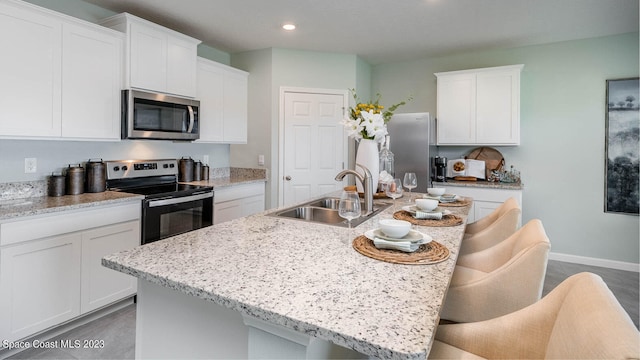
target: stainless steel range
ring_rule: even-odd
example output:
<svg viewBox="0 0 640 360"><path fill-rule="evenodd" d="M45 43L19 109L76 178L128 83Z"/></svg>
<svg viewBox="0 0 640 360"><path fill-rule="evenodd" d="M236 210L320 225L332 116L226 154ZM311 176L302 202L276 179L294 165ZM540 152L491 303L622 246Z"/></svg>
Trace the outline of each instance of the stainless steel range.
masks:
<svg viewBox="0 0 640 360"><path fill-rule="evenodd" d="M130 160L106 161L107 173L107 188L112 191L119 191L144 195L142 210L142 244L153 242L172 236L212 225L213 221L213 187L178 183L178 163L176 159L163 159L159 160Z"/></svg>

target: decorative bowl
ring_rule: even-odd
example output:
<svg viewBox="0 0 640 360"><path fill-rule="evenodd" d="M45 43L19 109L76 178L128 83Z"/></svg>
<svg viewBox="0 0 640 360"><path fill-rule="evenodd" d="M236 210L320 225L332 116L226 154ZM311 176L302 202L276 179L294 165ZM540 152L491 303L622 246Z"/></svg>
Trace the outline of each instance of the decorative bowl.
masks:
<svg viewBox="0 0 640 360"><path fill-rule="evenodd" d="M390 219L384 219L379 221L380 230L386 235L393 238L401 238L408 234L411 229L411 223L407 221L402 220Z"/></svg>
<svg viewBox="0 0 640 360"><path fill-rule="evenodd" d="M416 206L421 210L426 211L430 211L434 210L438 206L439 202L438 200L432 199L416 199Z"/></svg>

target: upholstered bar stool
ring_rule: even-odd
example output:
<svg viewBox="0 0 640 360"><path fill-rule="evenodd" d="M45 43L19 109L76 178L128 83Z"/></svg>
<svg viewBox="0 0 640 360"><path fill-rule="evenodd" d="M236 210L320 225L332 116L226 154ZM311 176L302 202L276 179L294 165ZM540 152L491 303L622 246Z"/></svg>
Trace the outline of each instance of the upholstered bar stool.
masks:
<svg viewBox="0 0 640 360"><path fill-rule="evenodd" d="M591 273L581 273L569 277L537 303L510 314L482 322L459 324L440 325L437 330L435 340L429 355L429 359L627 359L640 359L640 334L630 318L600 277Z"/></svg>
<svg viewBox="0 0 640 360"><path fill-rule="evenodd" d="M516 199L512 197L508 199L490 214L466 226L464 238L461 244L460 254L462 255L483 250L496 244L502 241L514 233L519 226L521 214L521 210Z"/></svg>
<svg viewBox="0 0 640 360"><path fill-rule="evenodd" d="M503 241L487 249L469 254L460 256L455 267L450 286L441 313L441 319L457 322L474 322L501 316L532 304L541 298L550 245L549 240L540 220L534 219Z"/></svg>

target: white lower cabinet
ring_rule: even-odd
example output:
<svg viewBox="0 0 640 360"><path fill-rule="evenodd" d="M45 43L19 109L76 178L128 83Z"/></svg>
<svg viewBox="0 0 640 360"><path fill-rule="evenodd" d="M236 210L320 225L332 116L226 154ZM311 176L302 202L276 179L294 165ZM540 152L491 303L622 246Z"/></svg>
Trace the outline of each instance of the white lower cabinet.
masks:
<svg viewBox="0 0 640 360"><path fill-rule="evenodd" d="M1 310L0 321L0 338L4 340L17 340L80 315L80 271L81 235L76 233L39 240L0 249L0 306Z"/></svg>
<svg viewBox="0 0 640 360"><path fill-rule="evenodd" d="M135 278L106 268L101 265L101 257L115 252L132 248L140 244L140 202L82 211L61 212L46 216L20 219L0 224L0 339L10 341L19 340L135 294L136 290Z"/></svg>
<svg viewBox="0 0 640 360"><path fill-rule="evenodd" d="M522 209L522 190L510 189L502 189L475 187L468 187L450 186L446 185L448 193L453 193L461 196L473 198L473 205L469 212L467 223L471 223L489 214L498 207L505 201L511 197L515 198Z"/></svg>
<svg viewBox="0 0 640 360"><path fill-rule="evenodd" d="M214 189L214 224L218 224L227 221L261 212L265 210L265 182L254 183L231 186L219 189Z"/></svg>
<svg viewBox="0 0 640 360"><path fill-rule="evenodd" d="M140 221L134 221L123 223L82 232L81 298L81 313L85 313L99 308L126 297L135 294L137 280L133 277L107 268L101 265L101 259L106 255L138 246L140 242Z"/></svg>

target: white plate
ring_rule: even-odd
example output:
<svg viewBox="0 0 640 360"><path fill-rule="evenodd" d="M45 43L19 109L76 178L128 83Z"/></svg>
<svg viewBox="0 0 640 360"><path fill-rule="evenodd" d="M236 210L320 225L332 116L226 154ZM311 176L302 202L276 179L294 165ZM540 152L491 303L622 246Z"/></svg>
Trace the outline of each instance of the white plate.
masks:
<svg viewBox="0 0 640 360"><path fill-rule="evenodd" d="M427 199L440 200L441 198L441 196L435 196L426 194L421 198Z"/></svg>
<svg viewBox="0 0 640 360"><path fill-rule="evenodd" d="M442 196L433 196L426 194L422 196L424 197L422 198L428 199L432 199L437 200L442 203L449 203L456 202L457 200L457 195L451 194L445 194Z"/></svg>
<svg viewBox="0 0 640 360"><path fill-rule="evenodd" d="M414 230L410 230L406 236L402 238L392 238L387 236L379 229L369 230L363 234L370 240L374 240L374 238L379 238L384 240L393 241L409 241L416 244L424 244L428 243L432 241L432 237L428 235Z"/></svg>
<svg viewBox="0 0 640 360"><path fill-rule="evenodd" d="M457 200L457 195L453 194L444 194L444 195L440 197L439 201L443 203L449 203L456 202Z"/></svg>
<svg viewBox="0 0 640 360"><path fill-rule="evenodd" d="M444 214L442 215L447 215L451 214L451 210L444 209L437 207L434 210L430 211L421 210L417 208L418 207L414 205L410 205L408 206L404 206L403 205L402 210L406 211L414 215L416 214L417 210L419 210L426 213L436 213L441 212Z"/></svg>

